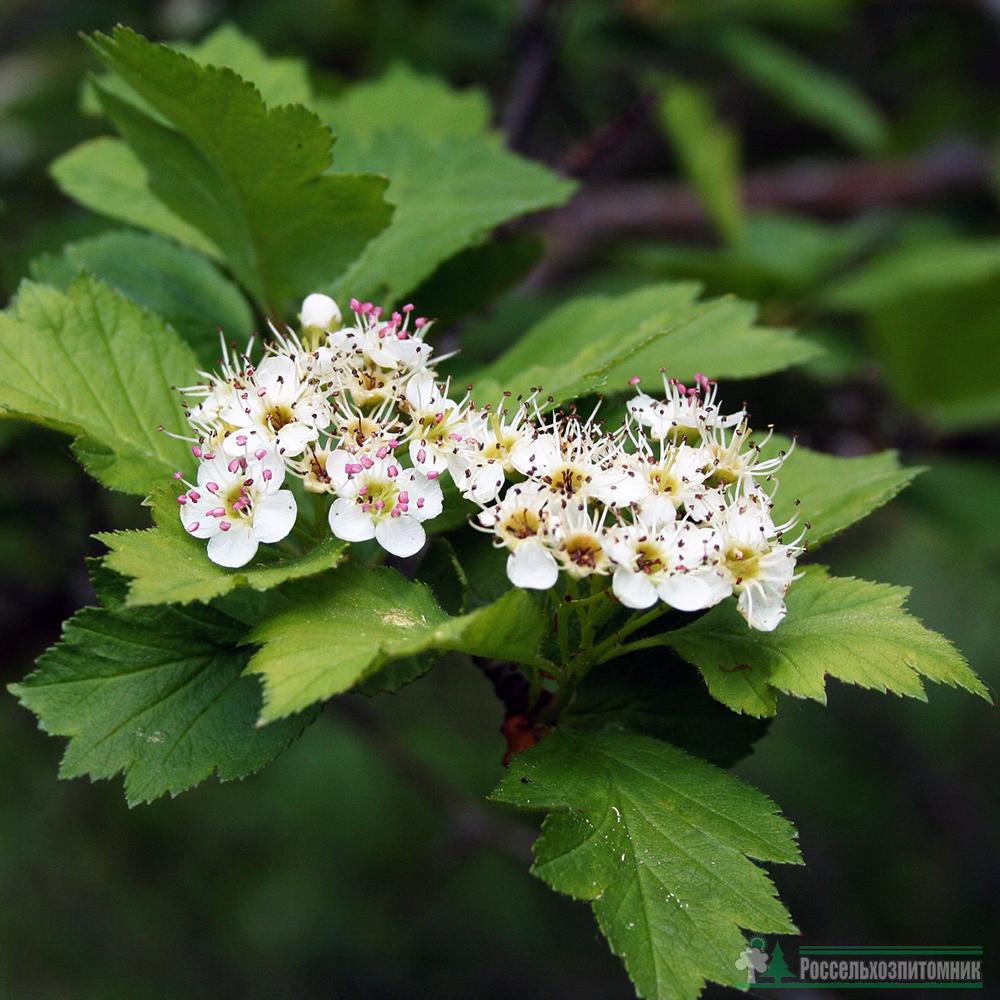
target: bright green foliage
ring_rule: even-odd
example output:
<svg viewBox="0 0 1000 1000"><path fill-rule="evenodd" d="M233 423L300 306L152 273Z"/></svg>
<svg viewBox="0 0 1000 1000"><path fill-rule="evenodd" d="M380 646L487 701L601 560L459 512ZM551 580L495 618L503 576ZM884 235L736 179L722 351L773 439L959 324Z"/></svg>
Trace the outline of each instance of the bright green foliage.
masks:
<svg viewBox="0 0 1000 1000"><path fill-rule="evenodd" d="M516 758L491 798L521 808L550 811L534 849L533 873L557 890L589 902L613 952L621 957L640 997L661 1000L694 1000L707 980L732 985L740 983L735 963L746 944L740 928L766 933L795 933L795 928L764 871L750 860L800 863L794 830L767 797L713 766L653 738L625 733L570 733L558 731Z"/></svg>
<svg viewBox="0 0 1000 1000"><path fill-rule="evenodd" d="M312 99L312 91L307 67L302 59L268 56L256 40L242 33L235 25L227 23L220 26L194 46L173 45L202 64L229 68L256 87L267 105L309 104Z"/></svg>
<svg viewBox="0 0 1000 1000"><path fill-rule="evenodd" d="M796 445L777 475L780 484L775 499L774 516L778 524L796 515L811 525L805 536L811 548L816 546L890 501L923 470L919 467L900 467L896 451L889 451L854 457L839 457L818 452ZM789 440L776 434L764 449L765 456L790 447Z"/></svg>
<svg viewBox="0 0 1000 1000"><path fill-rule="evenodd" d="M709 95L699 87L679 80L673 80L665 86L660 106L660 118L679 160L683 172L697 193L702 205L721 235L730 243L738 243L742 237L743 219L740 180L740 148L738 138L734 132L717 121Z"/></svg>
<svg viewBox="0 0 1000 1000"><path fill-rule="evenodd" d="M162 45L154 45L127 29L117 28L112 37L96 34L90 43L105 64L129 84L170 125L166 125L96 82L103 107L148 172L150 189L171 211L203 231L223 253L229 267L262 306L276 313L297 296L325 282L348 265L388 220L389 212L381 197L385 182L378 178L341 175L323 176L331 161L332 135L313 113L298 105L269 109L254 86L227 69L205 66Z"/></svg>
<svg viewBox="0 0 1000 1000"><path fill-rule="evenodd" d="M228 340L244 342L254 327L254 315L240 291L201 255L156 236L129 231L113 231L63 246L60 256L46 255L32 262L32 278L64 290L81 271L89 272L137 303L153 311L169 322L197 351L204 364L212 365L220 353L218 331L223 329Z"/></svg>
<svg viewBox="0 0 1000 1000"><path fill-rule="evenodd" d="M345 556L346 545L330 536L302 555L290 555L273 546L262 546L254 560L236 571L219 566L207 559L204 542L193 538L182 528L172 491L160 488L148 501L153 510L155 527L146 530L105 533L98 536L111 550L105 559L106 566L130 579L127 605L185 604L195 601L207 602L242 586L263 591L292 580L322 572L339 564Z"/></svg>
<svg viewBox="0 0 1000 1000"><path fill-rule="evenodd" d="M688 378L698 371L740 377L775 371L805 361L816 353L814 345L793 338L788 332L754 327L755 306L729 297L698 301L699 286L693 283L668 283L645 286L623 294L580 296L558 307L528 329L510 349L485 368L468 374L478 402L492 402L504 388L518 395L540 385L556 402L597 391L625 392L629 377L638 374L651 392L661 386L660 369L675 377Z"/></svg>
<svg viewBox="0 0 1000 1000"><path fill-rule="evenodd" d="M262 695L256 678L242 676L250 651L236 647L244 626L203 606L189 610L163 607L148 609L84 609L66 624L61 642L42 656L34 673L10 689L39 719L46 732L70 738L60 771L63 777L87 775L96 780L123 773L128 803L148 802L166 793L176 795L216 772L221 780L241 779L267 764L301 733L308 720L298 716L259 730L255 725Z"/></svg>
<svg viewBox="0 0 1000 1000"><path fill-rule="evenodd" d="M187 427L174 385L188 383L197 364L194 354L163 321L90 276L81 276L66 293L34 283L22 284L13 312L0 314L0 406L22 417L80 436L75 450L90 472L108 487L142 495L191 458L184 444L159 431L158 427L185 434Z"/></svg>
<svg viewBox="0 0 1000 1000"><path fill-rule="evenodd" d="M250 640L264 646L251 660L249 670L263 675L265 691L264 721L279 718L347 690L388 662L428 651L455 651L524 663L539 663L538 647L548 627L540 611L524 591L512 590L496 603L460 617L448 617L425 585L406 580L393 570L351 567L288 590L289 606L261 623L250 635Z"/></svg>
<svg viewBox="0 0 1000 1000"><path fill-rule="evenodd" d="M875 151L884 147L887 139L885 122L881 114L861 91L845 80L808 61L793 51L742 25L723 32L721 41L724 52L748 78L770 94L774 99L806 119L819 125L861 151Z"/></svg>
<svg viewBox="0 0 1000 1000"><path fill-rule="evenodd" d="M53 162L49 168L54 181L65 194L87 208L97 213L174 239L213 258L220 258L220 252L211 239L168 208L153 194L145 167L124 141L110 137L99 137L82 143Z"/></svg>
<svg viewBox="0 0 1000 1000"><path fill-rule="evenodd" d="M516 216L561 204L573 192L573 185L544 168L503 149L497 136L487 129L488 109L480 93L454 93L438 82L399 67L376 82L353 89L341 100L324 104L324 114L338 136L336 170L383 173L390 179L386 197L396 208L390 226L368 246L351 268L337 280L333 295L367 297L394 303L432 274L437 266L470 244L476 243L494 227Z"/></svg>
<svg viewBox="0 0 1000 1000"><path fill-rule="evenodd" d="M922 678L965 689L990 701L988 690L949 641L926 628L903 608L909 589L848 578L829 577L822 567L809 567L787 594L788 615L773 633L750 631L730 600L721 604L691 624L662 636L663 642L701 670L711 693L730 708L756 716L775 714L776 691L824 702L826 676L871 689L925 699Z"/></svg>

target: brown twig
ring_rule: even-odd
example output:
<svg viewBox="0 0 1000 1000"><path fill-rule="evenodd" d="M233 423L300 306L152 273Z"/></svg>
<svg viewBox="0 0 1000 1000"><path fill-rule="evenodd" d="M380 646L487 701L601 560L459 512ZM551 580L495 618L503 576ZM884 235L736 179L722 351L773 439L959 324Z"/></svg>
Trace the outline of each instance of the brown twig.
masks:
<svg viewBox="0 0 1000 1000"><path fill-rule="evenodd" d="M970 141L954 140L934 147L909 159L831 163L801 162L748 174L743 183L743 203L752 210L779 209L806 212L825 217L846 217L873 207L918 203L958 191L983 188L992 178L992 158L986 149ZM567 206L549 216L546 227L549 238L548 251L530 281L535 287L550 282L577 263L581 257L601 242L624 235L661 237L706 232L710 223L691 187L677 182L639 181L585 186Z"/></svg>
<svg viewBox="0 0 1000 1000"><path fill-rule="evenodd" d="M555 43L555 35L547 15L553 0L522 0L520 18L514 35L515 63L507 99L500 117L500 126L507 137L508 144L514 148L518 147L537 105L550 71Z"/></svg>

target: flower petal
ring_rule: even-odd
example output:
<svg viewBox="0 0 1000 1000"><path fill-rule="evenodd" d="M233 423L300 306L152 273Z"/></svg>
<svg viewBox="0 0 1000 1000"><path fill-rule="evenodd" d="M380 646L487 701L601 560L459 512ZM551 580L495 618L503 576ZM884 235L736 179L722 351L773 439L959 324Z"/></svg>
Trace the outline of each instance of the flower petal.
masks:
<svg viewBox="0 0 1000 1000"><path fill-rule="evenodd" d="M634 609L644 609L652 606L657 601L657 591L646 574L634 572L623 566L619 566L613 577L613 591L624 606Z"/></svg>
<svg viewBox="0 0 1000 1000"><path fill-rule="evenodd" d="M355 500L347 498L339 498L332 504L329 514L329 522L331 530L335 536L345 541L354 542L366 541L375 537L375 526L371 516L361 511L360 507Z"/></svg>
<svg viewBox="0 0 1000 1000"><path fill-rule="evenodd" d="M227 521L231 526L229 530L216 532L207 545L207 556L218 565L229 568L238 568L249 562L254 556L258 548L258 541L252 531L249 521L243 519Z"/></svg>
<svg viewBox="0 0 1000 1000"><path fill-rule="evenodd" d="M515 586L527 589L547 590L555 584L558 577L558 566L551 552L538 540L528 540L519 545L515 551L508 557L506 568L508 577Z"/></svg>
<svg viewBox="0 0 1000 1000"><path fill-rule="evenodd" d="M281 490L273 494L260 497L253 505L253 532L259 542L270 543L279 541L288 535L295 523L297 511L295 497L291 491Z"/></svg>
<svg viewBox="0 0 1000 1000"><path fill-rule="evenodd" d="M414 555L421 549L426 539L424 528L414 516L402 515L398 517L386 517L375 526L375 536L380 545L390 553L402 558Z"/></svg>

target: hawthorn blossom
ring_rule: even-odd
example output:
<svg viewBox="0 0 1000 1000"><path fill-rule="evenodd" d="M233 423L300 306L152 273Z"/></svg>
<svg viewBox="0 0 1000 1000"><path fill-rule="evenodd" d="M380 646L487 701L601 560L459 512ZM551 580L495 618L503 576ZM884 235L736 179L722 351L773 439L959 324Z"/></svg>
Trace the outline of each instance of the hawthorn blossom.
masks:
<svg viewBox="0 0 1000 1000"><path fill-rule="evenodd" d="M743 419L743 411L728 415L722 415L717 399L717 385L701 375L695 375L694 386L689 387L663 374L664 399L658 399L639 391L636 397L627 404L628 411L637 422L648 430L650 436L657 441L668 439L679 442L697 443L705 429L734 426ZM638 387L638 376L629 381Z"/></svg>
<svg viewBox="0 0 1000 1000"><path fill-rule="evenodd" d="M495 534L494 544L511 550L506 565L507 576L515 586L527 589L547 590L553 586L558 578L559 567L550 547L556 525L549 510L550 499L545 490L535 484L526 483L512 486L498 503L481 511L478 517L478 524Z"/></svg>
<svg viewBox="0 0 1000 1000"><path fill-rule="evenodd" d="M462 441L468 399L456 402L447 396L447 387L441 388L428 373L410 378L405 389L405 406L411 422L407 432L409 456L414 467L425 474L435 478L447 469L457 454L459 445Z"/></svg>
<svg viewBox="0 0 1000 1000"><path fill-rule="evenodd" d="M687 522L663 524L639 520L631 524L623 524L609 533L605 548L615 567L612 584L614 593L627 608L640 609L651 607L658 599L681 611L695 611L710 607L726 596L726 590L718 585L714 566L715 540L714 532Z"/></svg>
<svg viewBox="0 0 1000 1000"><path fill-rule="evenodd" d="M463 424L457 428L461 439L448 461L449 471L463 497L481 505L488 504L497 498L507 477L516 472L511 462L511 451L530 430L527 425L528 405L522 401L511 417L503 407L495 411L485 408L468 410Z"/></svg>
<svg viewBox="0 0 1000 1000"><path fill-rule="evenodd" d="M216 564L231 568L243 566L254 557L260 544L278 542L290 534L296 518L296 502L292 492L281 488L285 472L283 463L273 451L261 451L256 456L230 459L221 455L208 458L200 463L195 483L178 497L181 521L188 533L194 537L208 540L207 555Z"/></svg>
<svg viewBox="0 0 1000 1000"><path fill-rule="evenodd" d="M387 551L399 557L411 556L420 550L426 539L423 522L439 515L443 507L443 497L440 485L415 469L401 469L397 459L390 452L375 456L338 449L329 454L326 465L332 488L337 497L330 508L329 521L333 534L344 541L357 542L374 539Z"/></svg>

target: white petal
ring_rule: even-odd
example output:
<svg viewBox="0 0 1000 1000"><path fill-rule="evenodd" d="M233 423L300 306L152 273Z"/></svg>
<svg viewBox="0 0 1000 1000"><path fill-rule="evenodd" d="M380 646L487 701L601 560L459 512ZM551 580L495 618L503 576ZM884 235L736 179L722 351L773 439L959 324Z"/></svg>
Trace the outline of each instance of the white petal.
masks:
<svg viewBox="0 0 1000 1000"><path fill-rule="evenodd" d="M296 503L292 491L281 490L273 494L263 496L256 500L253 507L253 531L259 542L272 543L284 539L293 528L296 518Z"/></svg>
<svg viewBox="0 0 1000 1000"><path fill-rule="evenodd" d="M180 507L180 518L185 529L192 537L203 539L209 538L218 530L218 518L206 516L208 511L219 506L218 501L210 494L203 494L200 501L196 503L189 501L184 505Z"/></svg>
<svg viewBox="0 0 1000 1000"><path fill-rule="evenodd" d="M473 467L471 477L467 478L463 476L455 481L460 484L463 495L477 503L482 504L488 503L496 499L502 489L505 479L502 465L498 462L490 462L477 469Z"/></svg>
<svg viewBox="0 0 1000 1000"><path fill-rule="evenodd" d="M425 410L438 400L439 394L432 375L424 375L412 378L407 383L405 392L406 400L414 410Z"/></svg>
<svg viewBox="0 0 1000 1000"><path fill-rule="evenodd" d="M682 611L694 611L709 607L712 602L713 592L709 585L700 575L691 573L687 574L675 573L664 578L656 588L660 599L670 606Z"/></svg>
<svg viewBox="0 0 1000 1000"><path fill-rule="evenodd" d="M250 523L245 519L227 521L232 526L229 530L217 532L210 540L207 547L208 557L216 564L229 568L238 568L249 562L258 550L258 541L252 531Z"/></svg>
<svg viewBox="0 0 1000 1000"><path fill-rule="evenodd" d="M424 528L414 516L402 515L398 517L388 517L381 520L375 528L375 536L380 545L390 553L399 557L406 557L416 554L422 547L426 539Z"/></svg>
<svg viewBox="0 0 1000 1000"><path fill-rule="evenodd" d="M768 632L775 630L785 616L786 610L783 591L778 588L747 587L740 594L738 601L738 609L746 620L749 626L757 630Z"/></svg>
<svg viewBox="0 0 1000 1000"><path fill-rule="evenodd" d="M652 606L657 601L657 591L646 574L634 572L624 566L619 566L613 577L613 591L624 606L634 609L644 609Z"/></svg>
<svg viewBox="0 0 1000 1000"><path fill-rule="evenodd" d="M558 577L558 566L552 554L538 540L529 540L520 544L508 558L506 566L508 578L516 586L528 589L546 590L554 585Z"/></svg>
<svg viewBox="0 0 1000 1000"><path fill-rule="evenodd" d="M555 469L563 462L557 439L552 434L539 434L535 436L524 434L514 445L510 453L510 459L512 466L524 475L542 473Z"/></svg>
<svg viewBox="0 0 1000 1000"><path fill-rule="evenodd" d="M318 437L317 430L299 421L294 421L283 426L276 436L275 446L278 451L290 457L294 457L301 454L309 444Z"/></svg>
<svg viewBox="0 0 1000 1000"><path fill-rule="evenodd" d="M326 470L331 479L335 491L341 495L354 496L358 487L355 480L350 480L345 468L349 464L359 464L355 455L343 449L336 449L327 455Z"/></svg>
<svg viewBox="0 0 1000 1000"><path fill-rule="evenodd" d="M313 328L326 331L341 324L342 320L341 312L335 300L329 296L319 293L314 293L307 296L303 301L299 315L300 324L305 329Z"/></svg>
<svg viewBox="0 0 1000 1000"><path fill-rule="evenodd" d="M410 494L409 515L420 521L425 521L441 515L443 507L443 493L438 480L429 480L423 475L413 470L406 470L399 478L398 482L399 488L407 490ZM417 503L423 499L423 504L418 508Z"/></svg>
<svg viewBox="0 0 1000 1000"><path fill-rule="evenodd" d="M263 398L269 407L282 403L291 403L299 390L299 379L295 364L290 358L278 355L265 358L257 368L255 377L257 385L266 388L266 393Z"/></svg>
<svg viewBox="0 0 1000 1000"><path fill-rule="evenodd" d="M339 498L332 504L329 514L329 524L334 535L344 541L357 542L368 540L375 537L375 526L371 516L361 511L359 506L354 500L346 498Z"/></svg>

